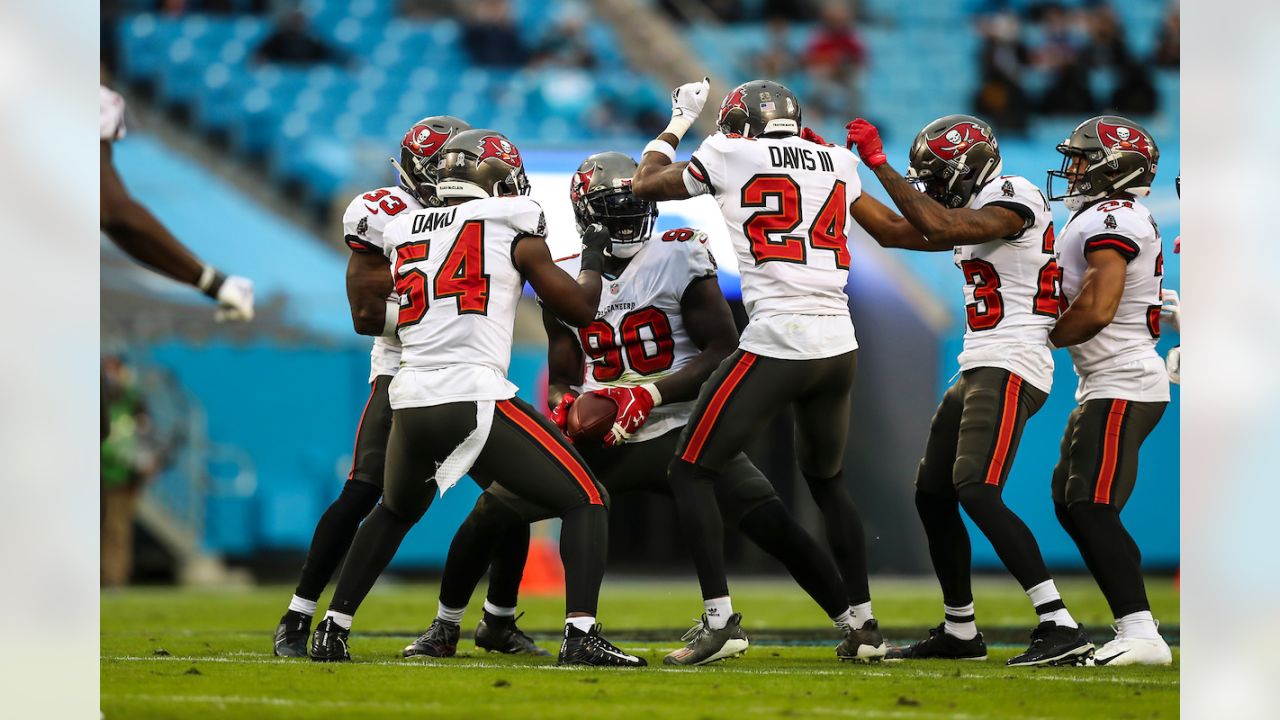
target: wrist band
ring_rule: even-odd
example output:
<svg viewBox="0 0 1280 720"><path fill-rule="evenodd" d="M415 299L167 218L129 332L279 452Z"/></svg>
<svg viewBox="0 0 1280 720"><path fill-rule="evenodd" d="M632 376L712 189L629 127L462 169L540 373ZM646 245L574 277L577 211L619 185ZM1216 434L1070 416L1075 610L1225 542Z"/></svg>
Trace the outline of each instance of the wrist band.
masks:
<svg viewBox="0 0 1280 720"><path fill-rule="evenodd" d="M684 135L693 123L693 118L689 118L682 115L680 116L673 116L664 132L670 133L679 139Z"/></svg>
<svg viewBox="0 0 1280 720"><path fill-rule="evenodd" d="M201 275L196 284L198 289L211 298L217 299L218 292L226 279L226 275L216 270L213 266L207 264L202 267Z"/></svg>
<svg viewBox="0 0 1280 720"><path fill-rule="evenodd" d="M660 139L654 139L646 145L642 153L642 158L644 153L653 152L657 152L662 154L668 158L670 162L675 162L676 156L676 151L674 147L665 141Z"/></svg>
<svg viewBox="0 0 1280 720"><path fill-rule="evenodd" d="M645 384L640 386L642 388L649 392L653 400L653 406L656 407L662 404L662 396L655 384Z"/></svg>
<svg viewBox="0 0 1280 720"><path fill-rule="evenodd" d="M381 335L389 338L396 337L398 322L398 317L400 306L398 302L387 301L386 305L383 329Z"/></svg>

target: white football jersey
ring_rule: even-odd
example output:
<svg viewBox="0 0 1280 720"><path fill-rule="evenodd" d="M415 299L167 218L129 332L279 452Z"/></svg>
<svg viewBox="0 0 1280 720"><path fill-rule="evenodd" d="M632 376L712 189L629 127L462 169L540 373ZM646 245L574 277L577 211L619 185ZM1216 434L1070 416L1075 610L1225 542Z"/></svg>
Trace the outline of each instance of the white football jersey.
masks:
<svg viewBox="0 0 1280 720"><path fill-rule="evenodd" d="M656 381L682 368L700 352L685 330L681 302L685 292L694 281L716 276L716 265L709 250L705 232L680 227L648 240L616 279L605 278L596 321L584 328L568 328L576 335L584 353L584 377L580 391L587 392L618 385L634 385ZM654 408L645 424L631 436L631 443L654 438L686 424L692 411L693 400L660 405ZM577 258L562 265L567 272L576 273Z"/></svg>
<svg viewBox="0 0 1280 720"><path fill-rule="evenodd" d="M348 206L343 216L343 229L345 242L353 252L385 254L384 231L388 224L402 213L423 208L420 202L404 188L397 186L388 186L369 191L354 198ZM370 363L370 382L379 375L394 375L399 367L401 356L401 348L398 338L377 337L373 340ZM398 303L398 296L393 291L387 300Z"/></svg>
<svg viewBox="0 0 1280 720"><path fill-rule="evenodd" d="M1127 260L1125 288L1114 319L1092 339L1069 348L1079 380L1076 396L1078 402L1099 398L1139 401L1168 401L1170 397L1165 365L1155 349L1160 330L1159 318L1163 269L1163 253L1158 227L1147 208L1135 199L1111 199L1088 205L1075 214L1066 224L1058 241L1060 263L1063 271L1062 288L1068 301L1078 292L1087 267L1087 253L1102 249L1116 250Z"/></svg>
<svg viewBox="0 0 1280 720"><path fill-rule="evenodd" d="M389 389L392 408L428 406L452 402L509 399L518 389L507 379L516 311L524 281L512 260L513 242L519 235L545 236L545 218L539 204L526 196L476 199L453 206L421 209L403 214L387 226L384 235L385 252L392 263L400 303L398 336L402 344L401 366Z"/></svg>
<svg viewBox="0 0 1280 720"><path fill-rule="evenodd" d="M683 177L690 194L714 194L722 212L739 263L744 304L751 320L741 339L741 348L764 356L788 359L813 359L841 354L857 348L845 291L850 265L847 232L851 220L848 207L861 195L857 156L842 147L819 145L794 136L778 138L749 138L719 133L708 137L694 153Z"/></svg>
<svg viewBox="0 0 1280 720"><path fill-rule="evenodd" d="M1054 364L1046 339L1061 310L1060 271L1056 259L1054 229L1050 207L1037 186L1020 176L1008 175L995 178L982 187L967 206L971 209L993 206L1010 209L1024 219L1024 229L1012 237L996 239L982 244L958 246L954 249L954 262L966 278L963 290L966 312L966 326L963 349L958 359L961 371L979 367L999 367L1015 373L1037 388L1047 393L1051 391Z"/></svg>
<svg viewBox="0 0 1280 720"><path fill-rule="evenodd" d="M125 101L120 95L100 84L100 141L112 142L122 139L126 134L124 119Z"/></svg>

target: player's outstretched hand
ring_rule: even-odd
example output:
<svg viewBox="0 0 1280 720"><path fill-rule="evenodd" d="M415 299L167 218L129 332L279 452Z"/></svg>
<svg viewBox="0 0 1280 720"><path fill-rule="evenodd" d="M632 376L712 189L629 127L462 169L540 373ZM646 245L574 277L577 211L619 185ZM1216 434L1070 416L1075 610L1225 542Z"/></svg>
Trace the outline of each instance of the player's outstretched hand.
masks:
<svg viewBox="0 0 1280 720"><path fill-rule="evenodd" d="M604 445L613 446L623 444L644 424L653 408L661 403L661 397L654 384L612 387L594 391L593 393L613 400L617 406L617 412L613 428L603 439Z"/></svg>
<svg viewBox="0 0 1280 720"><path fill-rule="evenodd" d="M1175 290L1169 289L1161 289L1161 296L1162 304L1160 314L1160 320L1162 324L1173 328L1174 331L1180 333L1180 299L1178 294Z"/></svg>
<svg viewBox="0 0 1280 720"><path fill-rule="evenodd" d="M672 93L672 116L687 118L691 124L700 115L709 95L709 78L705 76L703 80L684 84L674 89Z"/></svg>
<svg viewBox="0 0 1280 720"><path fill-rule="evenodd" d="M550 416L551 421L563 432L567 433L568 414L570 408L577 397L576 393L566 392L561 397L559 401L552 410Z"/></svg>
<svg viewBox="0 0 1280 720"><path fill-rule="evenodd" d="M588 270L594 270L598 272L602 270L604 258L611 245L611 239L607 230L599 223L592 223L585 231L582 238L583 246L581 254L581 268Z"/></svg>
<svg viewBox="0 0 1280 720"><path fill-rule="evenodd" d="M238 276L227 276L217 291L216 299L219 306L215 313L216 322L241 321L248 322L254 318L254 301L253 284L251 280Z"/></svg>
<svg viewBox="0 0 1280 720"><path fill-rule="evenodd" d="M884 152L881 138L876 127L862 118L857 118L846 125L847 133L846 147L851 150L856 148L859 155L869 168L874 169L887 162L887 158Z"/></svg>
<svg viewBox="0 0 1280 720"><path fill-rule="evenodd" d="M800 135L802 139L821 145L829 145L824 138L810 128L806 127L801 130Z"/></svg>

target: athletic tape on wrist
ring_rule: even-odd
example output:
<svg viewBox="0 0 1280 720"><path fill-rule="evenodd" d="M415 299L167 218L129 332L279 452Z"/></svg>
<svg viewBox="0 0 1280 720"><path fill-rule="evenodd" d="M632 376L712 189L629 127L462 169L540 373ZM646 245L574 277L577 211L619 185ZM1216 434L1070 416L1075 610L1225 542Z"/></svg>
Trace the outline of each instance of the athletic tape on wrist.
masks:
<svg viewBox="0 0 1280 720"><path fill-rule="evenodd" d="M668 158L671 162L675 162L676 156L676 151L674 147L665 141L660 139L654 139L647 144L644 149L642 154L650 152L657 152L662 154Z"/></svg>
<svg viewBox="0 0 1280 720"><path fill-rule="evenodd" d="M682 138L691 126L693 122L694 118L687 117L683 116L673 116L664 132L670 133L678 138Z"/></svg>
<svg viewBox="0 0 1280 720"><path fill-rule="evenodd" d="M398 316L400 307L398 302L387 301L386 304L383 329L381 335L384 337L395 337L398 325Z"/></svg>
<svg viewBox="0 0 1280 720"><path fill-rule="evenodd" d="M646 390L651 396L653 400L653 406L656 407L662 404L662 396L655 384L643 384L640 387Z"/></svg>

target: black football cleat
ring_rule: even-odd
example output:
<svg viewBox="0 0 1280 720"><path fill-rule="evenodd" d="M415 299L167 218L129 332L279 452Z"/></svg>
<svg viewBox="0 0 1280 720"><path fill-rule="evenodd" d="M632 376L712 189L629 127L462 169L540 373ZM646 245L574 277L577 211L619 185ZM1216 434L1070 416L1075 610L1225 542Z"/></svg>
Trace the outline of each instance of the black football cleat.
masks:
<svg viewBox="0 0 1280 720"><path fill-rule="evenodd" d="M859 628L845 624L837 626L844 630L845 637L836 649L837 658L843 661L866 662L874 662L884 659L887 651L886 644L875 619L870 619Z"/></svg>
<svg viewBox="0 0 1280 720"><path fill-rule="evenodd" d="M975 638L966 640L958 638L945 632L945 622L930 630L928 638L906 647L889 647L884 657L886 661L905 660L938 659L984 661L988 659L987 648L980 632Z"/></svg>
<svg viewBox="0 0 1280 720"><path fill-rule="evenodd" d="M440 658L453 657L456 653L457 646L460 636L460 625L436 618L422 635L411 644L405 647L403 651L403 657L407 658L422 657L433 657Z"/></svg>
<svg viewBox="0 0 1280 720"><path fill-rule="evenodd" d="M730 658L735 658L744 654L749 646L749 641L741 627L741 613L733 613L727 619L725 627L718 629L710 629L705 613L694 626L682 636L685 646L668 654L663 661L665 665L703 665Z"/></svg>
<svg viewBox="0 0 1280 720"><path fill-rule="evenodd" d="M1095 654L1095 648L1082 627L1072 628L1058 625L1052 622L1042 622L1031 632L1031 643L1027 650L1007 661L1007 665L1017 667L1048 665L1077 665L1084 664Z"/></svg>
<svg viewBox="0 0 1280 720"><path fill-rule="evenodd" d="M282 617L277 627L274 635L273 654L279 657L307 657L307 646L310 635L312 617L296 611L289 610Z"/></svg>
<svg viewBox="0 0 1280 720"><path fill-rule="evenodd" d="M647 667L647 661L643 658L628 654L615 646L601 635L601 625L595 624L589 632L584 632L571 625L567 625L557 661L557 665L581 665L607 667Z"/></svg>
<svg viewBox="0 0 1280 720"><path fill-rule="evenodd" d="M325 618L317 627L312 638L310 653L312 661L319 662L346 662L351 660L348 647L349 629L345 629L340 626L331 618Z"/></svg>
<svg viewBox="0 0 1280 720"><path fill-rule="evenodd" d="M517 655L550 656L550 652L540 647L515 624L524 613L514 617L501 617L486 614L475 630L475 646L488 652Z"/></svg>

